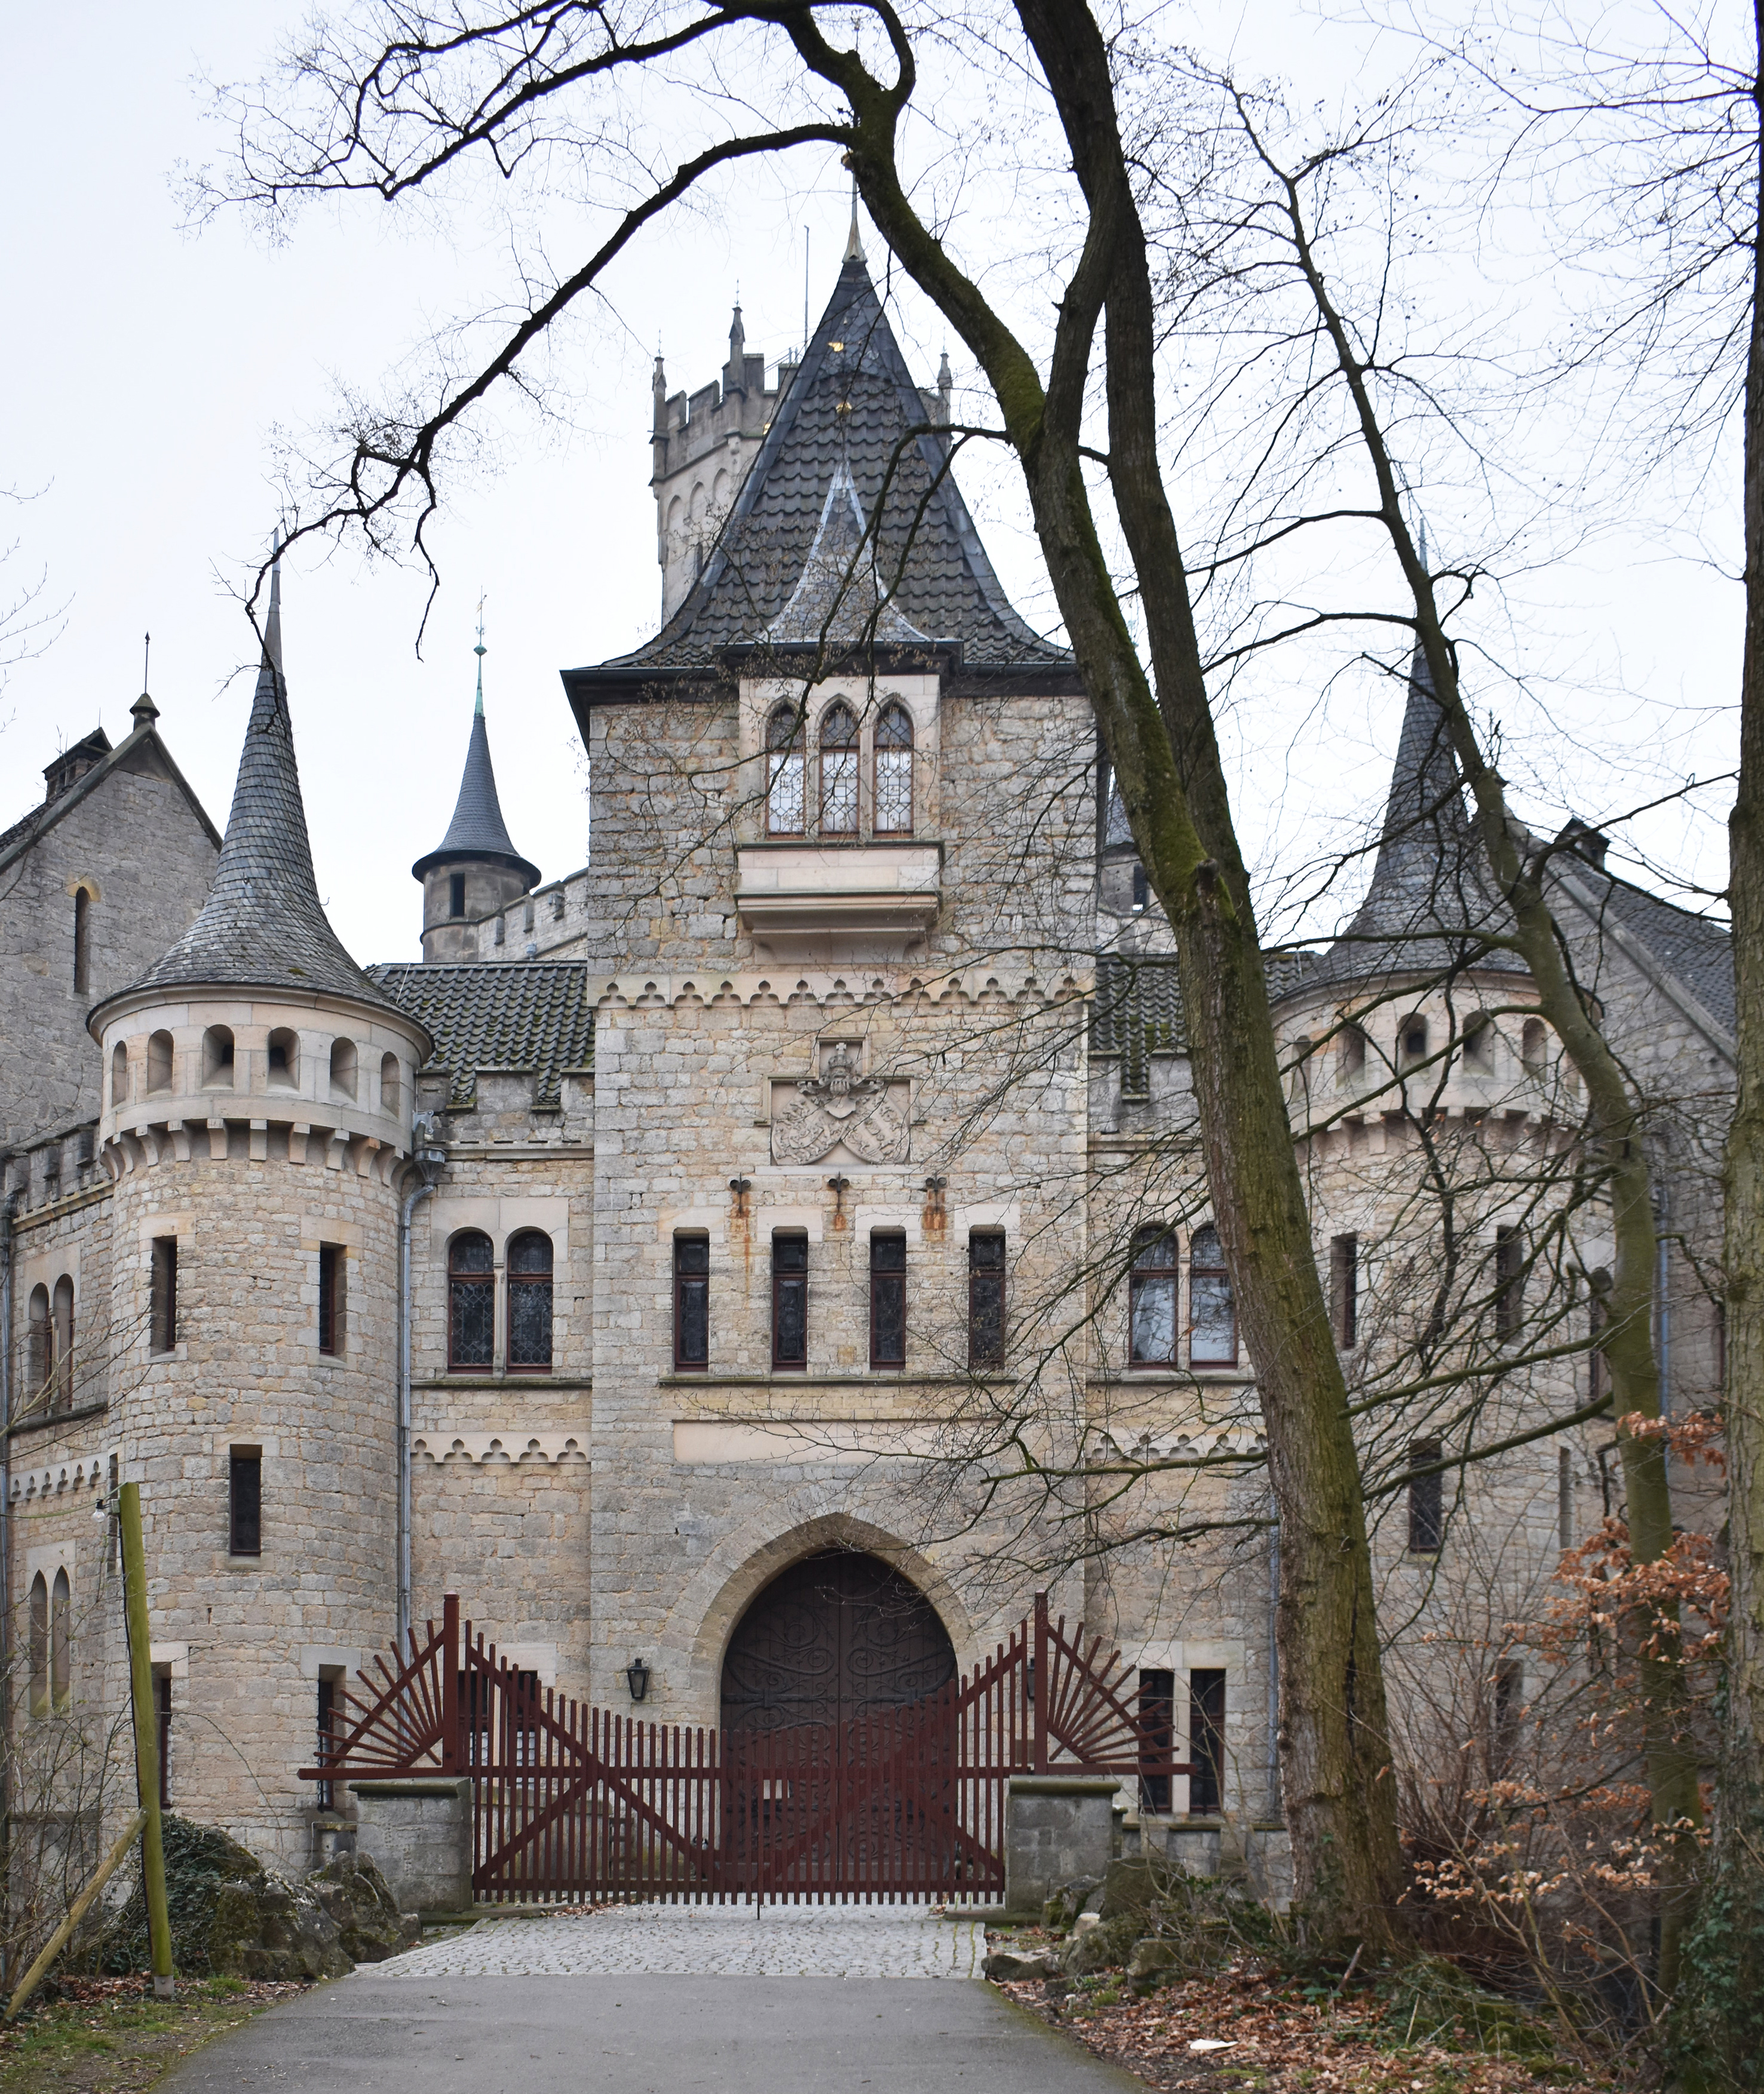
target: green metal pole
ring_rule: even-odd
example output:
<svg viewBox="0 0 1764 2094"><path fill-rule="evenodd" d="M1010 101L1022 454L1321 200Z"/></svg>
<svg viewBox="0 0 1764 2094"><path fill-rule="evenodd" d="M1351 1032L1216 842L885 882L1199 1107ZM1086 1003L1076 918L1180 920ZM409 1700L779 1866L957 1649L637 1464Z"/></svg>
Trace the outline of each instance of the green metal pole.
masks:
<svg viewBox="0 0 1764 2094"><path fill-rule="evenodd" d="M158 1999L175 1997L172 1945L163 1866L157 1722L153 1696L146 1574L139 1485L131 1482L120 1487L119 1504L138 1797L146 1820L142 1836L142 1881L149 1919L154 1996Z"/></svg>

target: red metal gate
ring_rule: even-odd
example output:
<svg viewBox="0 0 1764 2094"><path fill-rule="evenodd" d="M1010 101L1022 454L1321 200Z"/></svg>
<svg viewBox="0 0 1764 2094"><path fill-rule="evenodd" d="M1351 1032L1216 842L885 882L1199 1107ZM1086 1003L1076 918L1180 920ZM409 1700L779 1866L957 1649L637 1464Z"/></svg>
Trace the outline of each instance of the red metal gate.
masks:
<svg viewBox="0 0 1764 2094"><path fill-rule="evenodd" d="M443 1619L401 1665L384 1657L338 1695L320 1765L300 1770L305 1780L468 1775L474 1789L474 1892L486 1901L660 1899L991 1898L1003 1890L1004 1791L1012 1773L1114 1773L1130 1780L1191 1771L1136 1718L1119 1655L1049 1619L1045 1597L990 1660L925 1700L848 1722L754 1732L647 1723L542 1690L460 1620L457 1597L445 1596Z"/></svg>

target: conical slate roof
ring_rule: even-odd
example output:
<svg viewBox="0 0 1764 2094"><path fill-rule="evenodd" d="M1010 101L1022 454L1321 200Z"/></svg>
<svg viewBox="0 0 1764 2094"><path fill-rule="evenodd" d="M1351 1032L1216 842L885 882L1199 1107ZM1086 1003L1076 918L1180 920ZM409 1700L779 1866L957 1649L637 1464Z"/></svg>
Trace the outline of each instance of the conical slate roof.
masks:
<svg viewBox="0 0 1764 2094"><path fill-rule="evenodd" d="M163 958L124 995L133 997L142 990L217 986L337 994L387 1010L397 1009L349 956L331 927L318 897L293 746L282 660L279 563L272 573L262 660L225 836L209 897L194 922Z"/></svg>
<svg viewBox="0 0 1764 2094"><path fill-rule="evenodd" d="M450 826L439 846L412 865L413 875L420 880L428 870L445 863L464 861L500 861L519 871L529 888L540 883L540 870L519 854L509 836L500 806L484 719L482 682L482 644L480 636L479 680L473 721L459 793Z"/></svg>
<svg viewBox="0 0 1764 2094"><path fill-rule="evenodd" d="M1418 644L1410 666L1407 700L1371 881L1355 917L1309 973L1310 981L1393 973L1434 972L1471 962L1480 967L1523 969L1517 957L1505 950L1480 951L1484 937L1500 933L1507 920L1465 804L1447 728L1423 652Z"/></svg>
<svg viewBox="0 0 1764 2094"><path fill-rule="evenodd" d="M902 626L874 635L878 646L956 646L969 667L1072 675L1071 653L1036 636L1009 604L949 469L945 439L924 426L929 419L855 241L851 245L828 305L781 402L704 569L675 615L644 648L593 668L564 671L565 684L578 702L637 693L647 679L714 668L730 647L810 645L820 636L802 589L818 542L828 529L846 529L845 513L829 497L841 474L851 483L850 512L862 523L883 505L875 559L880 583Z"/></svg>

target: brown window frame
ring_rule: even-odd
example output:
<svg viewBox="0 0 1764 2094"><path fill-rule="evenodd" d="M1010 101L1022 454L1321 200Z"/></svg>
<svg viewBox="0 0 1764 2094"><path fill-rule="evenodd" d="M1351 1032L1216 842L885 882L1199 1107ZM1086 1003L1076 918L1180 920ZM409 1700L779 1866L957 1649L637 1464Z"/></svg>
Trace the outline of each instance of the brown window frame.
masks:
<svg viewBox="0 0 1764 2094"><path fill-rule="evenodd" d="M447 1370L450 1374L489 1374L494 1371L495 1355L494 1316L496 1281L493 1243L486 1232L474 1229L462 1230L449 1243L447 1253ZM482 1360L463 1360L458 1357L459 1309L463 1290L467 1287L487 1289L490 1305L491 1323L488 1357ZM480 1241L490 1248L490 1260L486 1266L466 1268L456 1262L464 1245Z"/></svg>
<svg viewBox="0 0 1764 2094"><path fill-rule="evenodd" d="M1168 1762L1175 1758L1175 1673L1168 1668L1140 1668L1137 1679L1137 1718L1143 1743ZM1139 1776L1140 1808L1144 1811L1164 1815L1171 1814L1172 1776L1167 1772L1145 1772L1143 1766Z"/></svg>
<svg viewBox="0 0 1764 2094"><path fill-rule="evenodd" d="M676 1372L701 1373L709 1371L710 1340L709 1318L710 1241L706 1234L688 1232L674 1236L672 1257L673 1309L673 1366ZM692 1297L697 1293L703 1341L701 1356L689 1357L684 1344L692 1314ZM694 1259L702 1253L702 1269L689 1269L681 1253L690 1251Z"/></svg>
<svg viewBox="0 0 1764 2094"><path fill-rule="evenodd" d="M1191 1668L1188 1676L1189 1697L1188 1761L1194 1770L1189 1776L1188 1814L1192 1817L1223 1816L1225 1766L1225 1736L1227 1701L1227 1672L1223 1667Z"/></svg>
<svg viewBox="0 0 1764 2094"><path fill-rule="evenodd" d="M1180 1337L1180 1240L1175 1227L1152 1224L1136 1228L1132 1239L1128 1277L1128 1366L1162 1371L1177 1366ZM1139 1349L1139 1301L1142 1293L1152 1288L1167 1286L1170 1291L1169 1349L1166 1354L1141 1353ZM1162 1242L1170 1245L1168 1262L1149 1263L1147 1255Z"/></svg>
<svg viewBox="0 0 1764 2094"><path fill-rule="evenodd" d="M780 1232L773 1235L771 1247L771 1366L775 1371L806 1371L808 1349L808 1240L805 1232ZM802 1349L799 1357L787 1357L780 1353L780 1337L784 1319L780 1312L785 1289L799 1284L802 1292L801 1322ZM793 1254L800 1247L801 1266L780 1262L780 1253L788 1246Z"/></svg>
<svg viewBox="0 0 1764 2094"><path fill-rule="evenodd" d="M1350 1232L1332 1236L1331 1241L1331 1313L1336 1345L1343 1351L1354 1350L1358 1340L1359 1246L1358 1234Z"/></svg>
<svg viewBox="0 0 1764 2094"><path fill-rule="evenodd" d="M1208 1224L1195 1230L1190 1238L1188 1337L1190 1367L1233 1368L1240 1363L1241 1345L1240 1320L1237 1317L1231 1278L1215 1224ZM1223 1280L1231 1315L1232 1340L1229 1352L1198 1357L1194 1348L1199 1280ZM1202 1262L1201 1251L1208 1237L1218 1248L1218 1258Z"/></svg>
<svg viewBox="0 0 1764 2094"><path fill-rule="evenodd" d="M899 1370L906 1366L907 1274L906 1239L904 1232L892 1230L872 1231L870 1240L869 1279L870 1284L869 1310L870 1366L874 1370ZM890 1322L898 1332L898 1352L885 1355L880 1349L884 1323ZM889 1297L895 1297L893 1316L889 1315ZM882 1262L878 1261L878 1251L887 1246ZM893 1262L897 1250L898 1262Z"/></svg>
<svg viewBox="0 0 1764 2094"><path fill-rule="evenodd" d="M997 1228L978 1228L970 1232L968 1255L968 1362L971 1367L1000 1367L1006 1358L1009 1252L1006 1232ZM977 1254L981 1245L998 1246L997 1261L983 1263ZM989 1320L996 1336L989 1345L981 1338ZM989 1310L984 1297L989 1292L996 1297Z"/></svg>
<svg viewBox="0 0 1764 2094"><path fill-rule="evenodd" d="M506 1365L509 1374L549 1375L554 1371L555 1352L554 1303L555 1243L548 1232L537 1228L523 1228L511 1236L505 1249L506 1306ZM515 1345L518 1301L523 1290L545 1294L546 1353L543 1360L515 1361ZM537 1240L545 1242L550 1261L542 1271L518 1272L514 1261L518 1245Z"/></svg>

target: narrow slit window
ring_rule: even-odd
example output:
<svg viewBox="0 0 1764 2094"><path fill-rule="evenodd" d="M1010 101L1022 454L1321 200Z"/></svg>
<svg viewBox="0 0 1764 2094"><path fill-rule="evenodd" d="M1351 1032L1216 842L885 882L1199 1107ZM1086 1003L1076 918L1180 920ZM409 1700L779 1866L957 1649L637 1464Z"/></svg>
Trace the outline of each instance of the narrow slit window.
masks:
<svg viewBox="0 0 1764 2094"><path fill-rule="evenodd" d="M803 833L805 813L804 768L801 716L791 706L781 706L775 709L768 719L767 732L767 828L771 836L799 836Z"/></svg>
<svg viewBox="0 0 1764 2094"><path fill-rule="evenodd" d="M1170 1669L1141 1668L1138 1675L1138 1720L1143 1750L1139 1788L1141 1810L1167 1815L1171 1809L1171 1775L1159 1770L1159 1762L1167 1764L1174 1757L1175 1726L1175 1672Z"/></svg>
<svg viewBox="0 0 1764 2094"><path fill-rule="evenodd" d="M67 1570L63 1568L57 1570L50 1591L50 1660L51 1709L56 1713L64 1713L72 1706L72 1631L71 1584Z"/></svg>
<svg viewBox="0 0 1764 2094"><path fill-rule="evenodd" d="M820 728L820 790L819 828L823 836L856 836L858 826L858 739L857 721L844 702L835 702L823 715Z"/></svg>
<svg viewBox="0 0 1764 2094"><path fill-rule="evenodd" d="M29 1594L28 1646L28 1708L33 1719L48 1716L50 1707L50 1599L48 1581L40 1570L32 1580Z"/></svg>
<svg viewBox="0 0 1764 2094"><path fill-rule="evenodd" d="M40 1284L33 1288L30 1298L28 1314L28 1387L33 1399L43 1395L54 1366L54 1356L50 1298L47 1287Z"/></svg>
<svg viewBox="0 0 1764 2094"><path fill-rule="evenodd" d="M890 701L883 706L875 729L875 832L882 835L909 835L914 829L913 729L910 715L898 701Z"/></svg>
<svg viewBox="0 0 1764 2094"><path fill-rule="evenodd" d="M341 1096L353 1101L357 1096L358 1054L355 1043L344 1037L334 1041L330 1052L330 1085L332 1096Z"/></svg>
<svg viewBox="0 0 1764 2094"><path fill-rule="evenodd" d="M157 1729L159 1801L162 1809L170 1809L172 1802L172 1766L173 1709L172 1675L168 1665L153 1667L154 1699Z"/></svg>
<svg viewBox="0 0 1764 2094"><path fill-rule="evenodd" d="M150 1094L169 1091L172 1087L174 1064L174 1045L172 1034L167 1031L159 1029L149 1036L146 1059L146 1088Z"/></svg>
<svg viewBox="0 0 1764 2094"><path fill-rule="evenodd" d="M466 880L463 873L454 873L449 875L449 917L453 919L463 919L466 914Z"/></svg>
<svg viewBox="0 0 1764 2094"><path fill-rule="evenodd" d="M808 1251L807 1236L802 1235L775 1236L772 1248L772 1364L775 1369L800 1370L806 1367Z"/></svg>
<svg viewBox="0 0 1764 2094"><path fill-rule="evenodd" d="M345 1675L341 1668L321 1667L316 1683L316 1765L324 1766L335 1756L340 1740L346 1705L344 1700ZM323 1810L336 1808L336 1785L328 1779L315 1783L317 1806Z"/></svg>
<svg viewBox="0 0 1764 2094"><path fill-rule="evenodd" d="M674 1240L674 1363L676 1371L705 1371L709 1366L708 1300L710 1249L708 1238L702 1236L676 1236Z"/></svg>
<svg viewBox="0 0 1764 2094"><path fill-rule="evenodd" d="M75 1295L72 1279L65 1274L57 1280L53 1294L51 1308L54 1366L51 1407L63 1410L72 1408L74 1399L75 1347Z"/></svg>
<svg viewBox="0 0 1764 2094"><path fill-rule="evenodd" d="M554 1295L553 1292L554 1246L550 1236L539 1230L527 1230L514 1236L508 1249L508 1364L511 1371L550 1372L553 1363Z"/></svg>
<svg viewBox="0 0 1764 2094"><path fill-rule="evenodd" d="M1526 1250L1523 1232L1516 1227L1502 1226L1497 1228L1495 1260L1497 1332L1501 1339L1517 1336L1523 1324Z"/></svg>
<svg viewBox="0 0 1764 2094"><path fill-rule="evenodd" d="M206 1029L202 1044L204 1087L229 1089L234 1084L235 1041L231 1028L217 1025Z"/></svg>
<svg viewBox="0 0 1764 2094"><path fill-rule="evenodd" d="M972 1367L1001 1366L1006 1357L1006 1237L1001 1232L987 1231L971 1233L969 1243L969 1363Z"/></svg>
<svg viewBox="0 0 1764 2094"><path fill-rule="evenodd" d="M77 993L89 993L90 986L91 897L85 888L76 890L74 898L74 988Z"/></svg>
<svg viewBox="0 0 1764 2094"><path fill-rule="evenodd" d="M1193 1816L1218 1816L1223 1810L1226 1701L1226 1673L1223 1668L1196 1668L1189 1673L1189 1760L1194 1770L1189 1778L1189 1814Z"/></svg>
<svg viewBox="0 0 1764 2094"><path fill-rule="evenodd" d="M118 1111L128 1104L129 1094L128 1057L126 1045L119 1041L113 1049L111 1059L111 1108Z"/></svg>
<svg viewBox="0 0 1764 2094"><path fill-rule="evenodd" d="M1340 1348L1345 1351L1354 1349L1358 1340L1359 1248L1358 1236L1352 1233L1333 1236L1331 1244L1331 1304L1336 1339Z"/></svg>
<svg viewBox="0 0 1764 2094"><path fill-rule="evenodd" d="M299 1077L298 1035L291 1028L280 1027L272 1030L267 1036L266 1078L267 1087L289 1090L298 1088Z"/></svg>
<svg viewBox="0 0 1764 2094"><path fill-rule="evenodd" d="M1238 1358L1238 1332L1232 1284L1216 1229L1210 1225L1197 1231L1191 1243L1189 1359L1193 1366L1235 1366Z"/></svg>
<svg viewBox="0 0 1764 2094"><path fill-rule="evenodd" d="M903 1234L876 1232L871 1236L870 1265L870 1359L873 1368L903 1367L906 1358L906 1244Z"/></svg>
<svg viewBox="0 0 1764 2094"><path fill-rule="evenodd" d="M347 1267L345 1246L336 1245L320 1245L319 1256L318 1352L325 1356L341 1355L345 1349Z"/></svg>
<svg viewBox="0 0 1764 2094"><path fill-rule="evenodd" d="M382 1056L380 1068L380 1106L383 1112L396 1114L401 1109L402 1088L400 1062L396 1054L388 1053Z"/></svg>
<svg viewBox="0 0 1764 2094"><path fill-rule="evenodd" d="M480 1232L467 1231L453 1239L449 1254L449 1367L451 1371L484 1371L493 1366L495 1292L493 1250L489 1237Z"/></svg>
<svg viewBox="0 0 1764 2094"><path fill-rule="evenodd" d="M1411 1470L1431 1469L1432 1472L1412 1475L1409 1486L1408 1510L1408 1547L1412 1554L1437 1554L1443 1544L1444 1510L1443 1473L1433 1466L1443 1460L1442 1442L1434 1437L1413 1441L1409 1451Z"/></svg>
<svg viewBox="0 0 1764 2094"><path fill-rule="evenodd" d="M178 1344L178 1247L176 1236L165 1236L152 1239L150 1258L150 1349L154 1353L170 1353Z"/></svg>
<svg viewBox="0 0 1764 2094"><path fill-rule="evenodd" d="M262 1553L262 1458L260 1450L233 1449L229 1454L228 1500L228 1551L233 1556L259 1556Z"/></svg>

